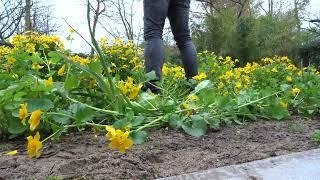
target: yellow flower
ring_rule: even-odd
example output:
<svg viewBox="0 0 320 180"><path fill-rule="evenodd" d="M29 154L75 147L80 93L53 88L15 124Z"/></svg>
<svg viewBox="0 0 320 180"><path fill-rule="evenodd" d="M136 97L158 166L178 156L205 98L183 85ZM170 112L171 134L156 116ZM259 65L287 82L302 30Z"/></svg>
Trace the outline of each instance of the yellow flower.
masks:
<svg viewBox="0 0 320 180"><path fill-rule="evenodd" d="M302 76L303 74L302 70L301 72L300 70L298 73L298 76Z"/></svg>
<svg viewBox="0 0 320 180"><path fill-rule="evenodd" d="M66 73L65 72L66 65L63 65L58 71L58 75L61 76L62 76Z"/></svg>
<svg viewBox="0 0 320 180"><path fill-rule="evenodd" d="M26 48L26 52L29 53L34 53L35 51L35 47L36 45L31 43L27 43L25 47Z"/></svg>
<svg viewBox="0 0 320 180"><path fill-rule="evenodd" d="M11 64L17 61L16 60L16 59L12 57L8 57L10 58L7 58L7 61Z"/></svg>
<svg viewBox="0 0 320 180"><path fill-rule="evenodd" d="M182 105L183 109L188 109L190 107L189 104L190 103L184 102Z"/></svg>
<svg viewBox="0 0 320 180"><path fill-rule="evenodd" d="M29 116L27 108L27 103L23 104L20 104L20 108L21 107L19 111L19 117L22 122L23 125L26 125L25 121L28 116Z"/></svg>
<svg viewBox="0 0 320 180"><path fill-rule="evenodd" d="M293 80L291 76L287 76L286 79L288 82L292 82L292 80Z"/></svg>
<svg viewBox="0 0 320 180"><path fill-rule="evenodd" d="M136 100L138 96L141 89L142 85L137 86L139 87L133 87L130 92L129 95L129 99L132 100Z"/></svg>
<svg viewBox="0 0 320 180"><path fill-rule="evenodd" d="M69 33L72 33L70 34L75 33L75 29L71 28L73 29L69 29Z"/></svg>
<svg viewBox="0 0 320 180"><path fill-rule="evenodd" d="M292 94L293 96L297 96L298 92L299 94L301 90L298 88L293 88L292 90Z"/></svg>
<svg viewBox="0 0 320 180"><path fill-rule="evenodd" d="M273 68L271 71L275 73L279 73L278 72L277 68Z"/></svg>
<svg viewBox="0 0 320 180"><path fill-rule="evenodd" d="M240 89L242 86L241 82L237 82L235 85L236 88Z"/></svg>
<svg viewBox="0 0 320 180"><path fill-rule="evenodd" d="M122 81L120 81L120 90L125 96L127 92L128 91L126 85L126 83Z"/></svg>
<svg viewBox="0 0 320 180"><path fill-rule="evenodd" d="M280 104L281 107L285 109L288 109L288 103L281 101Z"/></svg>
<svg viewBox="0 0 320 180"><path fill-rule="evenodd" d="M200 81L207 78L207 75L205 73L201 73L198 75L193 77L194 80Z"/></svg>
<svg viewBox="0 0 320 180"><path fill-rule="evenodd" d="M121 152L123 153L127 150L131 148L133 146L133 142L129 137L129 131L116 130L111 126L106 126L106 130L109 132L106 135L107 138L111 141L109 145L110 148L113 149L117 149Z"/></svg>
<svg viewBox="0 0 320 180"><path fill-rule="evenodd" d="M11 156L13 156L19 153L17 152L19 151L15 150L13 151L8 152L4 155Z"/></svg>
<svg viewBox="0 0 320 180"><path fill-rule="evenodd" d="M45 85L48 86L52 86L53 84L53 79L54 78L50 77L46 80L44 80Z"/></svg>
<svg viewBox="0 0 320 180"><path fill-rule="evenodd" d="M43 68L45 66L42 66L36 63L32 64L32 69L39 70Z"/></svg>
<svg viewBox="0 0 320 180"><path fill-rule="evenodd" d="M197 96L193 94L194 95L190 95L189 98L189 99L194 101L199 99L198 96Z"/></svg>
<svg viewBox="0 0 320 180"><path fill-rule="evenodd" d="M27 137L28 143L27 147L29 158L33 158L34 157L39 158L41 155L41 153L39 152L42 147L42 142L40 142L40 135L38 131L34 137L31 136Z"/></svg>
<svg viewBox="0 0 320 180"><path fill-rule="evenodd" d="M40 123L41 115L44 113L40 110L37 110L33 112L32 113L28 122L29 122L30 126L30 130L33 131L35 130Z"/></svg>

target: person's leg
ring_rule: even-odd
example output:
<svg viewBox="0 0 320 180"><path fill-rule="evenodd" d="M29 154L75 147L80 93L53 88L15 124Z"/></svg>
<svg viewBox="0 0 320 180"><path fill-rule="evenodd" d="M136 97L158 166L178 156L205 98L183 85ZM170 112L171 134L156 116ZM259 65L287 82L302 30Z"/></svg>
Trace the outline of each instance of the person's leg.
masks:
<svg viewBox="0 0 320 180"><path fill-rule="evenodd" d="M169 3L168 17L170 21L171 28L174 35L174 38L180 51L182 60L187 78L191 78L197 75L198 73L197 51L191 39L189 24L189 22L190 0L171 0L170 5Z"/></svg>
<svg viewBox="0 0 320 180"><path fill-rule="evenodd" d="M156 72L157 79L161 78L162 71L162 67L164 62L164 48L163 41L162 37L163 29L167 15L168 9L168 4L169 0L144 0L144 37L146 46L145 49L145 69L147 73L154 71Z"/></svg>

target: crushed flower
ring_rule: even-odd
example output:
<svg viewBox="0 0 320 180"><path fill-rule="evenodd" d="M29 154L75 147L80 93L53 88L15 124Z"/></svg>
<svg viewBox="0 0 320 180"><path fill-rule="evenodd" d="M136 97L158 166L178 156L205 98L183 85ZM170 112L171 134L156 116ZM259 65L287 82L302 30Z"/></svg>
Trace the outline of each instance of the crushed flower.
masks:
<svg viewBox="0 0 320 180"><path fill-rule="evenodd" d="M110 141L109 148L113 149L117 149L121 152L123 153L127 150L131 148L133 146L133 142L129 137L129 131L125 131L119 130L114 129L112 126L106 126L107 133L106 136Z"/></svg>
<svg viewBox="0 0 320 180"><path fill-rule="evenodd" d="M42 146L42 142L40 142L40 135L38 131L34 137L31 136L27 137L28 142L27 149L29 157L30 158L34 158L32 157L39 158L41 155L41 153L39 152L43 145Z"/></svg>

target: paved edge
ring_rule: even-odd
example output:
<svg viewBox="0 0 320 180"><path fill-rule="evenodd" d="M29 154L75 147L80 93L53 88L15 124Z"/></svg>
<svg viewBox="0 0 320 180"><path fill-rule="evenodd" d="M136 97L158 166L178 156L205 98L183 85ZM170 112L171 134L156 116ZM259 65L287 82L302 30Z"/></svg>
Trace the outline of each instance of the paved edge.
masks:
<svg viewBox="0 0 320 180"><path fill-rule="evenodd" d="M201 179L208 180L206 179L225 180L223 179L238 180L248 179L259 180L264 178L259 174L256 173L255 169L266 169L281 165L295 161L303 160L304 161L308 160L313 161L315 160L320 162L320 149L311 150L297 153L295 153L281 156L260 160L255 161L242 164L222 167L186 174L170 177L162 178L158 180L188 180Z"/></svg>

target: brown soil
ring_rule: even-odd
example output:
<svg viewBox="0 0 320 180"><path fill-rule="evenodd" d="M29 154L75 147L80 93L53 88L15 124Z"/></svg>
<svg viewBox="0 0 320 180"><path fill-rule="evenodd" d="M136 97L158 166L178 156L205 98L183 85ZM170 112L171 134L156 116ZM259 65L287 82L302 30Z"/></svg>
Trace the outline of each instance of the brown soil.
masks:
<svg viewBox="0 0 320 180"><path fill-rule="evenodd" d="M285 121L281 122L269 121L260 121L239 126L229 127L225 127L215 131L211 131L205 136L198 138L189 136L182 132L178 131L163 129L155 130L150 133L148 141L144 145L136 146L125 154L108 150L104 136L95 139L92 134L70 134L64 137L58 142L47 144L43 150L41 158L29 160L26 154L24 142L20 142L0 143L0 152L4 152L9 149L17 148L24 153L14 156L0 156L0 179L43 179L46 177L59 177L67 179L150 179L170 176L224 166L242 163L266 158L275 156L317 148L320 147L310 142L310 137L315 130L320 127L320 120L304 120L297 117L292 121Z"/></svg>

